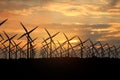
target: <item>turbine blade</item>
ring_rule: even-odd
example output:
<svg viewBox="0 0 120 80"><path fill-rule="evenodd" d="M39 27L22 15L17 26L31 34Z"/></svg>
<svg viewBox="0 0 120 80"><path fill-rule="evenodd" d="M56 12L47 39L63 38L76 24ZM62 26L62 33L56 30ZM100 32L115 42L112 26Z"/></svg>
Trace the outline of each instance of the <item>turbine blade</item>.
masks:
<svg viewBox="0 0 120 80"><path fill-rule="evenodd" d="M66 39L68 40L68 38L66 34L64 33L63 33Z"/></svg>
<svg viewBox="0 0 120 80"><path fill-rule="evenodd" d="M14 46L18 46L23 42L20 42L16 44L16 43L13 39L12 42L16 45Z"/></svg>
<svg viewBox="0 0 120 80"><path fill-rule="evenodd" d="M20 42L15 46L19 46L22 42Z"/></svg>
<svg viewBox="0 0 120 80"><path fill-rule="evenodd" d="M79 42L80 41L82 44L82 41L78 35Z"/></svg>
<svg viewBox="0 0 120 80"><path fill-rule="evenodd" d="M28 43L30 43L34 42L37 38L33 39L33 40Z"/></svg>
<svg viewBox="0 0 120 80"><path fill-rule="evenodd" d="M3 37L0 33L0 37L2 38L3 41L5 39Z"/></svg>
<svg viewBox="0 0 120 80"><path fill-rule="evenodd" d="M68 40L69 41L75 38L77 36L74 36ZM60 45L63 46L64 46L67 41L64 42ZM61 47L59 46L54 50L53 51L53 52Z"/></svg>
<svg viewBox="0 0 120 80"><path fill-rule="evenodd" d="M10 40L11 40L16 36L18 35L16 34L9 39Z"/></svg>
<svg viewBox="0 0 120 80"><path fill-rule="evenodd" d="M29 43L27 43L20 49L22 49Z"/></svg>
<svg viewBox="0 0 120 80"><path fill-rule="evenodd" d="M8 20L9 19L6 19L0 23L0 26Z"/></svg>
<svg viewBox="0 0 120 80"><path fill-rule="evenodd" d="M58 34L61 32L58 32L52 36L45 39L42 43L43 43L51 38L53 38Z"/></svg>
<svg viewBox="0 0 120 80"><path fill-rule="evenodd" d="M9 37L5 31L3 31L3 32L8 39L9 39Z"/></svg>
<svg viewBox="0 0 120 80"><path fill-rule="evenodd" d="M38 39L36 38L32 40L34 41L33 42Z"/></svg>
<svg viewBox="0 0 120 80"><path fill-rule="evenodd" d="M20 36L17 40L21 39L22 37L26 35L26 33L24 33L24 34Z"/></svg>
<svg viewBox="0 0 120 80"><path fill-rule="evenodd" d="M49 36L50 38L51 36L49 32L46 28L44 28L47 33Z"/></svg>
<svg viewBox="0 0 120 80"><path fill-rule="evenodd" d="M61 32L58 32L52 36L52 38L59 34Z"/></svg>
<svg viewBox="0 0 120 80"><path fill-rule="evenodd" d="M8 39L6 40L1 44L7 43L6 42L10 40Z"/></svg>
<svg viewBox="0 0 120 80"><path fill-rule="evenodd" d="M41 42L43 43L51 38L49 37L45 39L43 39L45 40Z"/></svg>
<svg viewBox="0 0 120 80"><path fill-rule="evenodd" d="M28 32L29 34L34 31L34 30L38 28L38 26L34 28Z"/></svg>
<svg viewBox="0 0 120 80"><path fill-rule="evenodd" d="M21 24L27 34L28 31L25 27L21 21L20 25Z"/></svg>

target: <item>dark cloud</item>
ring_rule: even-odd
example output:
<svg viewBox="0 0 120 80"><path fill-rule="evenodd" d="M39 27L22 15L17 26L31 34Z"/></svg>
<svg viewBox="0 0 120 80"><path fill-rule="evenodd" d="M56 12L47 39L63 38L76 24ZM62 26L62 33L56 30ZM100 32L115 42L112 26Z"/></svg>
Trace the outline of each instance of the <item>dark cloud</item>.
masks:
<svg viewBox="0 0 120 80"><path fill-rule="evenodd" d="M18 1L14 0L15 1L11 0L2 0L1 2L0 0L0 5L1 5L0 9L3 10L8 10L21 9L29 7L29 6L21 1L16 0Z"/></svg>
<svg viewBox="0 0 120 80"><path fill-rule="evenodd" d="M107 28L111 26L110 24L90 24L86 25L82 25L86 27L91 27L93 29L100 29Z"/></svg>
<svg viewBox="0 0 120 80"><path fill-rule="evenodd" d="M16 10L23 9L35 6L43 6L51 2L53 2L53 0L1 0L0 3L0 10Z"/></svg>
<svg viewBox="0 0 120 80"><path fill-rule="evenodd" d="M120 0L104 0L106 3L102 5L101 6L99 10L105 11L109 9L115 9L116 7L115 6L119 4L120 4Z"/></svg>

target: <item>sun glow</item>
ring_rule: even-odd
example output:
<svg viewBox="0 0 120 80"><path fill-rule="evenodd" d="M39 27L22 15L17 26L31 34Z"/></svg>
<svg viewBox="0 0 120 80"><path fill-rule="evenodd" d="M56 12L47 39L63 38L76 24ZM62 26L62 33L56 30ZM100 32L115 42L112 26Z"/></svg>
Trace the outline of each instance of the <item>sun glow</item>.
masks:
<svg viewBox="0 0 120 80"><path fill-rule="evenodd" d="M70 43L78 43L80 41L76 40L71 40Z"/></svg>

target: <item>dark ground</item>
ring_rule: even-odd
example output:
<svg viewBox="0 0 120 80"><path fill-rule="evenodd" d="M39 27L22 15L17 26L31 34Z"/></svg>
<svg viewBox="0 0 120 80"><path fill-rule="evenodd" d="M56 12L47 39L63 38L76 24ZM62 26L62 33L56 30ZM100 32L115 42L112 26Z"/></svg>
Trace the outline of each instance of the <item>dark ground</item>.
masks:
<svg viewBox="0 0 120 80"><path fill-rule="evenodd" d="M110 59L106 58L102 59L98 58L89 58L85 59L75 58L52 58L50 59L27 59L9 60L5 60L1 59L0 62L0 78L5 78L3 80L6 78L9 78L10 80L15 79L15 80L20 79L25 80L23 79L29 80L27 79L32 79L37 80L35 79L41 80L39 79L44 80L63 80L70 79L77 80L89 78L89 80L94 79L98 80L99 79L104 80L104 78L108 79L110 78L116 80L120 80L120 59Z"/></svg>

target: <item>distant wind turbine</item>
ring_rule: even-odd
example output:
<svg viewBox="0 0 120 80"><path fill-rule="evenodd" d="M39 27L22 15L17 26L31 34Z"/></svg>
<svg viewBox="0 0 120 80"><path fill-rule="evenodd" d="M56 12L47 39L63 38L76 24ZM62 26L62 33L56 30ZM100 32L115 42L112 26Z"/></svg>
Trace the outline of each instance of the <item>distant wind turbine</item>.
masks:
<svg viewBox="0 0 120 80"><path fill-rule="evenodd" d="M52 36L51 35L47 29L45 27L45 30L47 33L49 37L41 43L45 42L45 41L50 39L50 59L52 56L52 51L53 51L52 47L52 43L54 43L53 38L61 32L58 32Z"/></svg>
<svg viewBox="0 0 120 80"><path fill-rule="evenodd" d="M9 41L9 51L8 49L9 53L9 60L11 58L10 55L12 51L11 50L11 43L13 45L12 41L11 40L18 34L16 34L11 37L9 37L7 33L3 31L6 37L7 37L7 41L6 39L3 43L7 43L5 42Z"/></svg>
<svg viewBox="0 0 120 80"><path fill-rule="evenodd" d="M27 29L23 24L21 21L20 25L21 24L25 31L25 33L18 38L18 40L25 36L26 36L27 40L27 44L28 43L33 40L32 39L32 37L31 39L30 34L31 33L36 29L38 28L38 26L29 31ZM27 47L27 58L29 58L30 52L29 48L30 49L29 47L31 47L31 44L28 44Z"/></svg>

